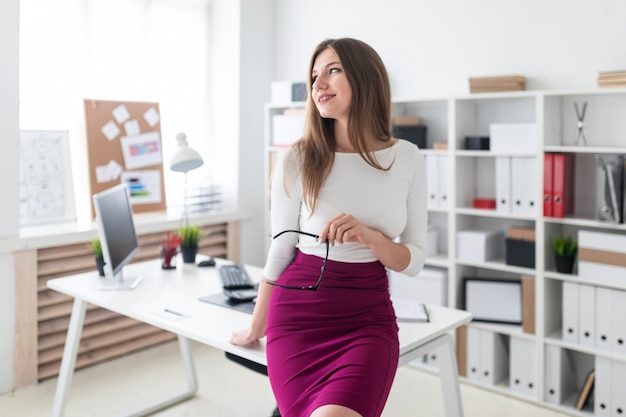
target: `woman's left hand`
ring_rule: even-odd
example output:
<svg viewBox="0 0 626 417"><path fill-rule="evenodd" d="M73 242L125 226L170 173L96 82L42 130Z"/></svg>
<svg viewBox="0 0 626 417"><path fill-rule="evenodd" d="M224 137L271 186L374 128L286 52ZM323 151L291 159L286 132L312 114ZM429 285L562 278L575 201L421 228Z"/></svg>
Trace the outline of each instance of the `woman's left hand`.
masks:
<svg viewBox="0 0 626 417"><path fill-rule="evenodd" d="M320 234L320 241L323 242L327 239L332 246L336 243L355 242L370 245L375 236L378 232L360 223L356 218L349 214L341 213L329 221Z"/></svg>

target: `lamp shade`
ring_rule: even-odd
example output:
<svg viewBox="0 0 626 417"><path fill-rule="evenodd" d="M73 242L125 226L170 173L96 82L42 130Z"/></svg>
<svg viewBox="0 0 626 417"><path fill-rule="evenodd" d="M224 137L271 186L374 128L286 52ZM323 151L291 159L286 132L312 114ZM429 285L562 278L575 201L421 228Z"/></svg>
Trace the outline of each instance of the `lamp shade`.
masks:
<svg viewBox="0 0 626 417"><path fill-rule="evenodd" d="M172 171L185 173L189 171L197 168L203 165L203 160L200 154L196 151L188 146L186 134L182 133L178 133L176 137L177 141L177 149L171 161L170 168Z"/></svg>

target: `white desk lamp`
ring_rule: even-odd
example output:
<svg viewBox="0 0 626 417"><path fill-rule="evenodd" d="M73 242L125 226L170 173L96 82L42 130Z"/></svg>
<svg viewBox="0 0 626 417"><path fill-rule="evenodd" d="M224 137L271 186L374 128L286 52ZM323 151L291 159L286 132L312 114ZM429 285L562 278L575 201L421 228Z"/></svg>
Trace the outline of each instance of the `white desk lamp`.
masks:
<svg viewBox="0 0 626 417"><path fill-rule="evenodd" d="M184 195L184 224L186 227L188 222L187 213L187 172L193 170L202 166L204 162L200 154L196 151L188 146L186 134L181 132L177 134L176 138L177 142L177 149L170 163L170 170L177 172L182 172L185 174Z"/></svg>

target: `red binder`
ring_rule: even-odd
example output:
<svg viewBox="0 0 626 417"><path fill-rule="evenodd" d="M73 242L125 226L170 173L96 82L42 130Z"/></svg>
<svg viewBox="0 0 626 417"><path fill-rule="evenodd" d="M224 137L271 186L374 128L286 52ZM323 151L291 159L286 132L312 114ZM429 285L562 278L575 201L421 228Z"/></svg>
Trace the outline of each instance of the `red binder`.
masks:
<svg viewBox="0 0 626 417"><path fill-rule="evenodd" d="M553 200L552 202L553 194L553 154L546 153L544 156L544 167L543 190L543 212L545 217L553 217Z"/></svg>
<svg viewBox="0 0 626 417"><path fill-rule="evenodd" d="M566 215L573 212L574 206L574 156L571 154L553 154L552 211L552 217L562 218Z"/></svg>

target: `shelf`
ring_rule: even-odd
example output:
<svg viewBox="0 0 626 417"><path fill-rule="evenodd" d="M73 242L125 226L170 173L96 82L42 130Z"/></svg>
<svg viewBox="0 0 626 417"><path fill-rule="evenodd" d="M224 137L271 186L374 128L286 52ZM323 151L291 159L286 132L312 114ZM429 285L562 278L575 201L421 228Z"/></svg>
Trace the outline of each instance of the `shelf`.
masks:
<svg viewBox="0 0 626 417"><path fill-rule="evenodd" d="M612 147L590 146L544 146L544 152L561 153L588 154L626 154L626 148L622 147Z"/></svg>
<svg viewBox="0 0 626 417"><path fill-rule="evenodd" d="M536 270L534 269L519 267L505 264L503 260L479 262L465 261L467 260L457 259L455 264L460 265L467 266L491 270L495 271L499 271L522 275L527 276L535 276Z"/></svg>
<svg viewBox="0 0 626 417"><path fill-rule="evenodd" d="M426 257L425 264L431 266L435 266L444 268L448 268L450 266L450 262L448 256L444 254L439 254L430 257Z"/></svg>
<svg viewBox="0 0 626 417"><path fill-rule="evenodd" d="M583 227L587 227L603 229L617 230L622 231L626 231L626 224L621 224L606 222L601 222L592 218L589 216L579 215L581 216L569 216L564 218L544 217L544 222L549 223L570 225L574 226Z"/></svg>
<svg viewBox="0 0 626 417"><path fill-rule="evenodd" d="M595 220L596 155L626 154L626 117L626 88L578 91L516 91L472 94L437 98L396 98L392 100L394 115L417 115L427 128L427 147L421 151L428 163L427 193L438 198L434 202L444 201L440 196L445 195L445 205L427 208L429 222L439 230L437 247L441 253L426 258L425 265L442 268L447 272L447 304L459 308L463 305L463 277L520 279L526 276L535 277L535 316L536 334L523 333L522 326L477 322L472 322L469 326L507 336L518 337L534 341L537 353L545 352L546 346L555 346L575 357L582 356L584 361L593 361L595 356L626 362L625 356L563 341L560 332L563 316L563 283L572 282L626 292L626 279L620 281L558 273L552 270L554 264L550 242L556 234L576 235L580 230L594 230L626 235L626 225ZM506 233L512 225L535 228L535 257L537 269L506 265L504 258L482 262L458 260L457 232L464 230L486 230ZM543 203L544 157L546 153L576 154L574 214L563 218L543 217ZM534 141L523 154L464 149L466 136L488 136L493 123L535 123L537 127ZM556 405L545 401L543 392L539 391L531 398L510 388L507 383L494 386L466 379L466 381L502 394L535 402L547 408L575 416L588 417L593 412L575 410L575 398L568 398L564 404ZM525 213L471 207L475 198L492 198L500 200L507 197L510 202L517 200L528 202ZM578 121L576 111L583 103L587 103L587 116L584 120L587 146L576 146ZM538 354L533 369L538 389L545 386L546 354ZM271 130L271 116L288 107L304 107L305 103L290 103L284 106L274 104L266 108L266 138ZM503 187L503 179L511 184L512 168L507 170L503 158L516 158L516 164L523 158L524 165L517 164L515 186ZM271 147L266 139L266 160L283 148ZM447 143L447 149L432 149L434 143ZM558 327L558 332L543 337Z"/></svg>
<svg viewBox="0 0 626 417"><path fill-rule="evenodd" d="M486 157L490 158L501 157L537 157L537 154L533 153L509 153L493 152L486 150L457 150L455 155L459 157Z"/></svg>
<svg viewBox="0 0 626 417"><path fill-rule="evenodd" d="M514 213L510 213L498 212L494 210L484 209L478 209L465 207L455 209L456 214L472 216L487 217L500 218L504 219L519 220L535 221L537 217L530 215L526 215Z"/></svg>

